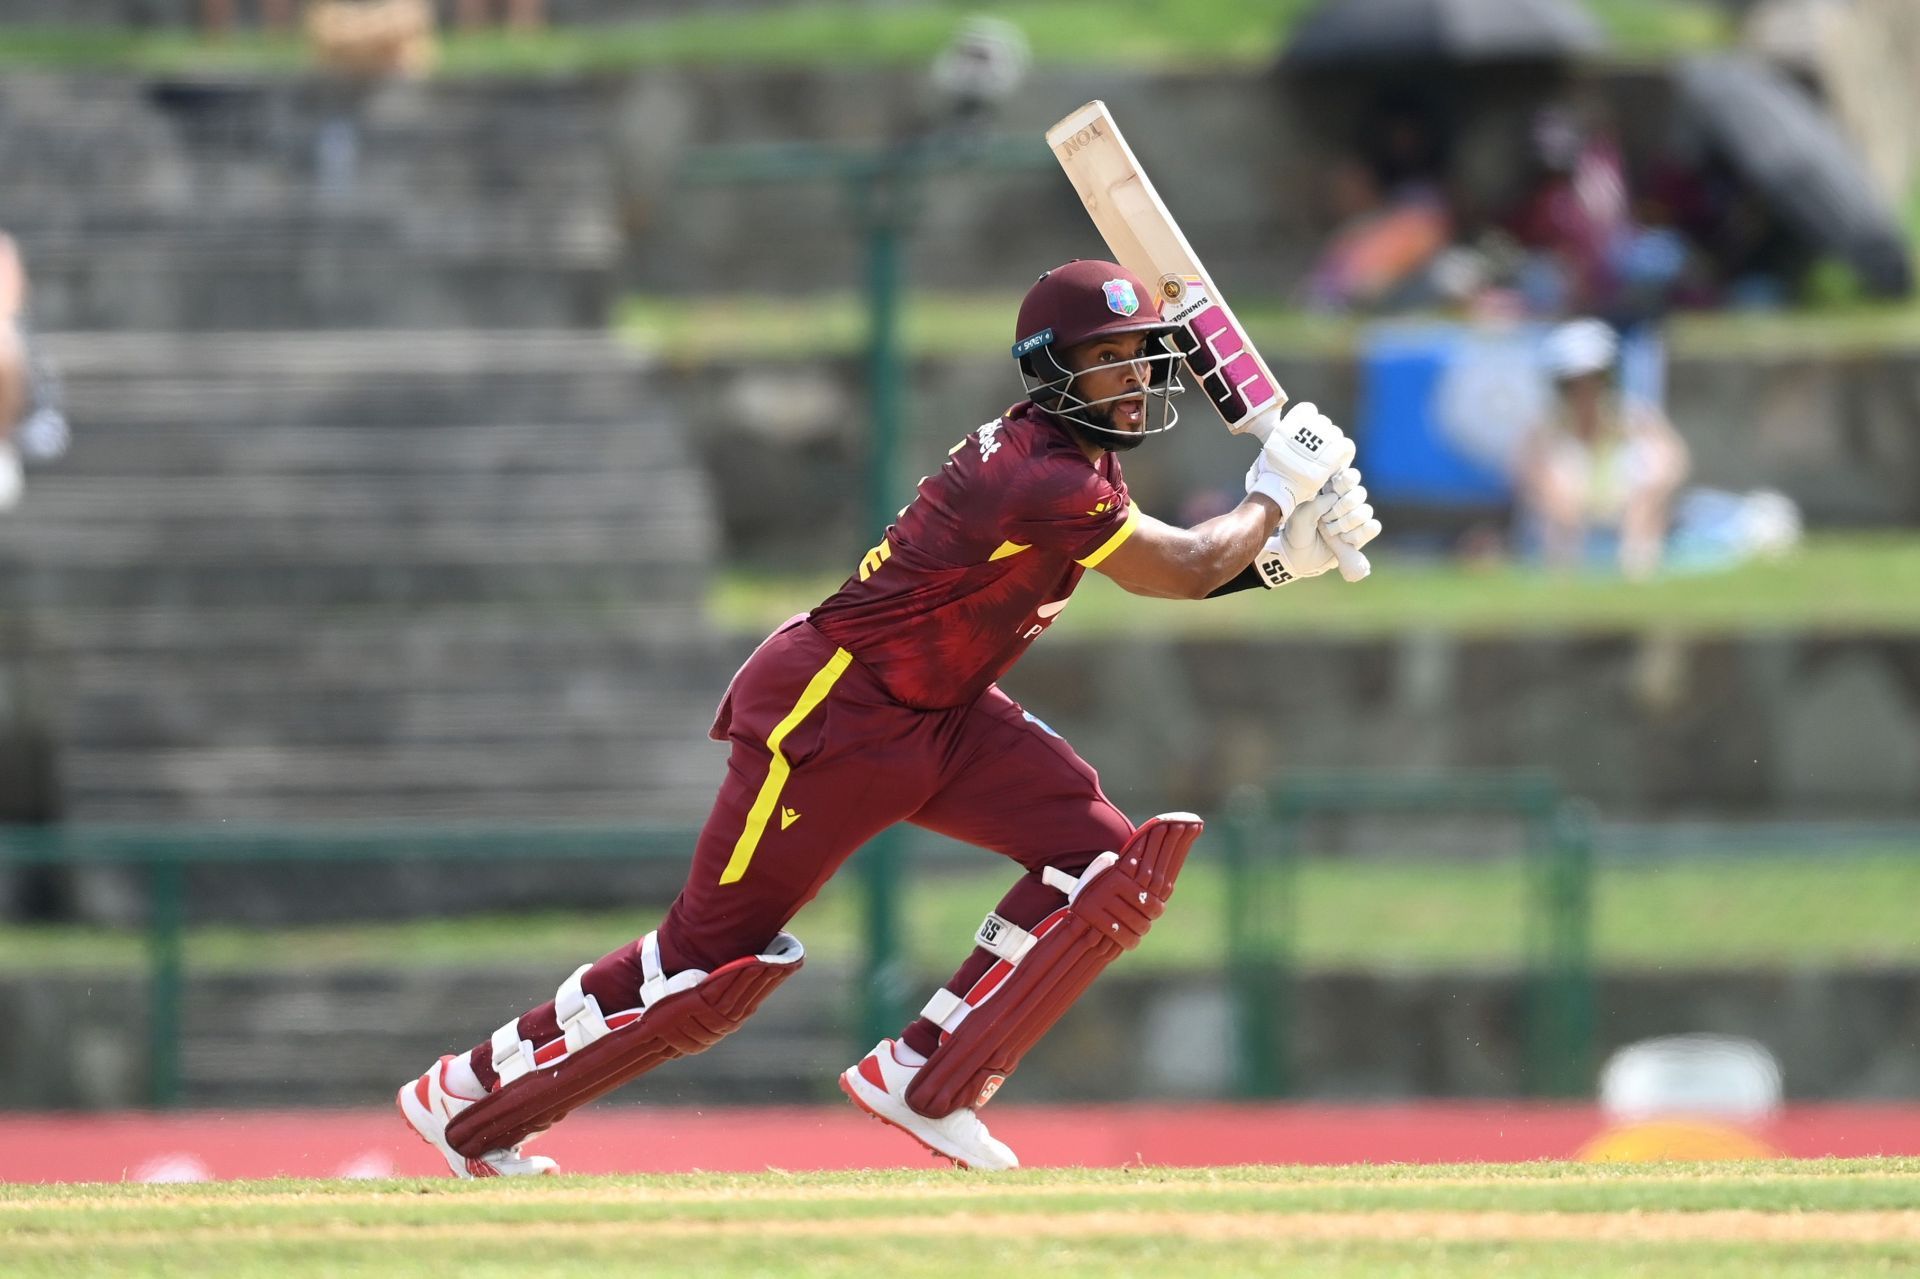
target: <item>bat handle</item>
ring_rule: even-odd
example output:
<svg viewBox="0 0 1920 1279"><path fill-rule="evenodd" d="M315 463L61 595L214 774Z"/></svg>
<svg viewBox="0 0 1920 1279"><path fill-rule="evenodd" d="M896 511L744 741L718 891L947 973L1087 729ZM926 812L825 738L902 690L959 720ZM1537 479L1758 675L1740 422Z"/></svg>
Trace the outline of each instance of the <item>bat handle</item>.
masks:
<svg viewBox="0 0 1920 1279"><path fill-rule="evenodd" d="M1348 583L1357 582L1369 576L1371 569L1370 562L1364 552L1354 549L1336 537L1328 540L1339 566L1341 574Z"/></svg>
<svg viewBox="0 0 1920 1279"><path fill-rule="evenodd" d="M1278 404L1268 407L1249 420L1237 426L1229 425L1231 433L1248 435L1264 447L1266 442L1281 419L1286 401L1282 399Z"/></svg>

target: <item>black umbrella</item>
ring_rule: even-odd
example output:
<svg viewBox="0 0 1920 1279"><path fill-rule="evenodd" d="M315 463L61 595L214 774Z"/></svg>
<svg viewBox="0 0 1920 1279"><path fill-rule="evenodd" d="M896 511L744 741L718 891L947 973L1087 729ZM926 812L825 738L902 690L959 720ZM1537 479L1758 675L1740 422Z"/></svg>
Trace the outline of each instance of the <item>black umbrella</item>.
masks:
<svg viewBox="0 0 1920 1279"><path fill-rule="evenodd" d="M1833 119L1797 82L1755 57L1733 54L1688 59L1680 66L1678 82L1683 103L1733 168L1791 229L1821 249L1849 263L1872 293L1903 297L1912 287L1912 267L1906 238L1893 213L1873 185L1855 147Z"/></svg>
<svg viewBox="0 0 1920 1279"><path fill-rule="evenodd" d="M1594 52L1606 44L1603 32L1577 0L1327 0L1299 22L1283 56L1283 64L1297 68L1349 66L1353 64L1404 61L1468 62L1565 59Z"/></svg>

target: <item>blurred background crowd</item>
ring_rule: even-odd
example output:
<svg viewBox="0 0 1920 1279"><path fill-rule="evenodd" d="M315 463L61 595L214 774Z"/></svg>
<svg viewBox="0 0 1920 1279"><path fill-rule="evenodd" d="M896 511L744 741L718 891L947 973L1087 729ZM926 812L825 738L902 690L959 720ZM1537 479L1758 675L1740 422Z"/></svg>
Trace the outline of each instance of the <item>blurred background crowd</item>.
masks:
<svg viewBox="0 0 1920 1279"><path fill-rule="evenodd" d="M769 626L833 589L924 471L1019 392L1006 351L1018 296L1042 268L1105 251L1040 139L1051 121L1100 96L1287 388L1350 427L1386 530L1374 578L1174 609L1089 584L1007 686L1076 743L1130 815L1193 807L1221 830L1177 928L1026 1069L1033 1098L1292 1096L1357 1099L1593 1094L1607 1054L1671 1034L1735 1036L1731 1060L1772 1097L1911 1102L1920 1094L1920 936L1907 919L1920 871L1920 311L1912 297L1920 201L1920 10L1906 0L1085 0L975 6L932 0L0 0L0 1002L17 1034L0 1051L0 1107L378 1102L427 1055L652 923L719 774L703 736L723 681ZM805 1100L959 948L1005 878L987 857L909 838L863 853L861 878L798 921L820 976L654 1100ZM1248 447L1195 414L1126 464L1145 509L1192 521L1235 501ZM1074 1072L1092 1042L1122 1066L1092 1082Z"/></svg>

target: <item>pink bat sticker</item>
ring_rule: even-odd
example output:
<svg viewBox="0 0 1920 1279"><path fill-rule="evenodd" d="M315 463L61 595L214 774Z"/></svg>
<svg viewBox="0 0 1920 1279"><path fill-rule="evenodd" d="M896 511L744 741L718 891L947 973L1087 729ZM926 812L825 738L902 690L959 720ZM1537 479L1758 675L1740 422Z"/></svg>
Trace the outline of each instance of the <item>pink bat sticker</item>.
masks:
<svg viewBox="0 0 1920 1279"><path fill-rule="evenodd" d="M1238 426L1277 400L1277 391L1253 357L1249 342L1224 310L1207 296L1197 279L1188 278L1188 306L1174 316L1184 324L1187 335L1185 364L1229 425Z"/></svg>

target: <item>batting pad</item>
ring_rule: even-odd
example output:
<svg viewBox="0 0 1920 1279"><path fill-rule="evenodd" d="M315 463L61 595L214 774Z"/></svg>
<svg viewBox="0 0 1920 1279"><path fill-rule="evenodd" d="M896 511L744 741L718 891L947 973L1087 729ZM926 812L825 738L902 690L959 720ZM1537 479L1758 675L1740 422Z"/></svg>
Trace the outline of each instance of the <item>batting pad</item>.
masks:
<svg viewBox="0 0 1920 1279"><path fill-rule="evenodd" d="M555 1002L564 1036L534 1054L523 1040L511 1057L516 1064L501 1072L502 1085L455 1116L447 1126L446 1141L456 1152L471 1157L510 1147L547 1128L573 1110L669 1060L702 1052L739 1028L773 988L802 966L805 952L798 939L782 931L765 953L732 961L709 974L683 973L666 980L652 964L641 1008L601 1018L596 1001L578 991L579 971L563 985ZM511 1021L496 1036L496 1046L513 1034ZM649 999L649 986L660 994Z"/></svg>
<svg viewBox="0 0 1920 1279"><path fill-rule="evenodd" d="M1117 854L1102 854L1078 880L1059 875L1069 901L1006 951L990 945L1002 957L962 1000L943 990L926 1011L947 1033L908 1087L907 1102L919 1114L938 1120L963 1107L985 1105L1030 1049L1114 959L1137 945L1164 910L1189 850L1204 828L1200 819L1190 813L1159 815L1141 826Z"/></svg>

